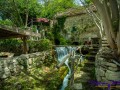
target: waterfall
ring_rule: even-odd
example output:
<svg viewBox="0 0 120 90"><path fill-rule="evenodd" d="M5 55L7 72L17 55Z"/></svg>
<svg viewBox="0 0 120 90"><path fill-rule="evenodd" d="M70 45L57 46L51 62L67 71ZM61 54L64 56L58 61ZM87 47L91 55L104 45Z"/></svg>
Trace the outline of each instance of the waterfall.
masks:
<svg viewBox="0 0 120 90"><path fill-rule="evenodd" d="M65 58L63 57L67 57L65 56L67 55L71 52L75 50L74 46L73 48L69 46L70 47L56 47L56 51L58 56L56 57L58 57L58 61L61 62L63 62L61 61ZM64 78L62 86L60 90L63 90L67 87L68 83L68 79L69 79L71 75L71 71L70 67L68 63L69 63L69 57L68 57L65 62L65 65L68 67L69 71L68 73Z"/></svg>

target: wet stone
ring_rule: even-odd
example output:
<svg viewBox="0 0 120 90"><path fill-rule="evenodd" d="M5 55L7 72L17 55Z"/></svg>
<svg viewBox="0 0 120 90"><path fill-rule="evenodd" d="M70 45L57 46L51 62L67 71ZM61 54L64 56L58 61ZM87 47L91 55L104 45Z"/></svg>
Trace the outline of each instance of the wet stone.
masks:
<svg viewBox="0 0 120 90"><path fill-rule="evenodd" d="M82 90L83 88L82 89L82 84L80 83L76 83L73 85L75 90Z"/></svg>

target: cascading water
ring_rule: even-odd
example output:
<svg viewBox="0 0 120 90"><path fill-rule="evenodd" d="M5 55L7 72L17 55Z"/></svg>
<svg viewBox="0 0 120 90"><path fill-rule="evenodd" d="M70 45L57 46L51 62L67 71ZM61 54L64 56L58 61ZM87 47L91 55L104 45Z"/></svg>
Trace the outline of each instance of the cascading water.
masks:
<svg viewBox="0 0 120 90"><path fill-rule="evenodd" d="M71 52L75 50L75 48L69 47L56 47L56 51L58 56L58 61L61 62L63 61L64 57L66 57L67 54L68 55L69 53L73 53ZM71 70L69 64L68 66L69 61L69 57L67 58L66 58L65 65L68 67L69 71L67 75L65 77L63 81L63 82L62 86L60 90L63 90L67 87L68 83L68 79L70 78L71 74Z"/></svg>

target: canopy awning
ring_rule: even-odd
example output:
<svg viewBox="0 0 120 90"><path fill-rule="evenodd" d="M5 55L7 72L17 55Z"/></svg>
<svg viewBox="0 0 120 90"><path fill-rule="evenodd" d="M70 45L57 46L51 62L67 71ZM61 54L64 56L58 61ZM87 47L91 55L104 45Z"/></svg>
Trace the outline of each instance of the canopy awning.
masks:
<svg viewBox="0 0 120 90"><path fill-rule="evenodd" d="M50 20L46 18L38 18L37 17L36 22L46 23L49 23Z"/></svg>

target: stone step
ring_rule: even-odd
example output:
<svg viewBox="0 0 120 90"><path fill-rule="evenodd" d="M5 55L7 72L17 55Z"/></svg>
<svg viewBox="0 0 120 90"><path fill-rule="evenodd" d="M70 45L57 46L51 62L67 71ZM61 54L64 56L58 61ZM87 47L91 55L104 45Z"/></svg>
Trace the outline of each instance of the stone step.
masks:
<svg viewBox="0 0 120 90"><path fill-rule="evenodd" d="M75 72L74 77L74 79L75 83L84 82L88 82L86 81L90 80L90 73L82 71L80 71L80 72L76 74Z"/></svg>
<svg viewBox="0 0 120 90"><path fill-rule="evenodd" d="M106 47L110 45L108 44L102 44L102 47Z"/></svg>
<svg viewBox="0 0 120 90"><path fill-rule="evenodd" d="M96 53L99 49L99 47L95 48L91 48L88 50L92 51L96 51Z"/></svg>
<svg viewBox="0 0 120 90"><path fill-rule="evenodd" d="M102 40L107 40L107 38L102 38Z"/></svg>
<svg viewBox="0 0 120 90"><path fill-rule="evenodd" d="M106 41L102 41L102 44L108 44L108 42Z"/></svg>
<svg viewBox="0 0 120 90"><path fill-rule="evenodd" d="M74 90L82 90L83 88L82 83L74 83L73 88L74 86Z"/></svg>
<svg viewBox="0 0 120 90"><path fill-rule="evenodd" d="M74 90L82 90L83 88L82 83L74 83L73 88L74 86Z"/></svg>

